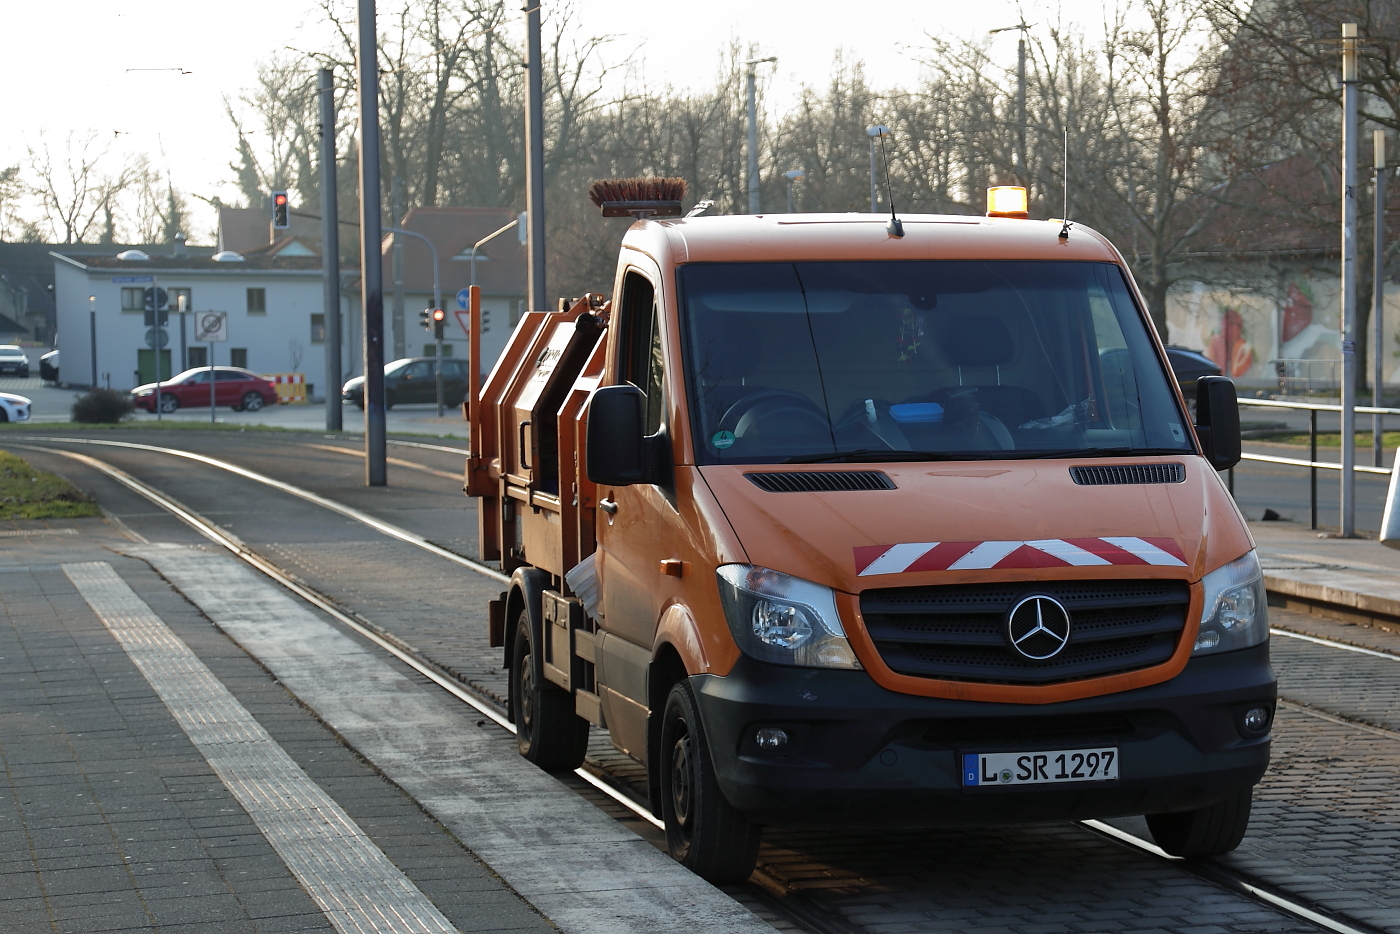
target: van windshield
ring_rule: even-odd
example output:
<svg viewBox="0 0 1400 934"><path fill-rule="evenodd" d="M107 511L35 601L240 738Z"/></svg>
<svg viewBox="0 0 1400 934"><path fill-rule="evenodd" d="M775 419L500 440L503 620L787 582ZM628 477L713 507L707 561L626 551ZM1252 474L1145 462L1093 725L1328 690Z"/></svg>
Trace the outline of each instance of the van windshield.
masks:
<svg viewBox="0 0 1400 934"><path fill-rule="evenodd" d="M1122 275L1113 264L1088 262L944 261L721 263L684 265L677 272L695 443L700 464L919 460L1190 453L1186 424Z"/></svg>

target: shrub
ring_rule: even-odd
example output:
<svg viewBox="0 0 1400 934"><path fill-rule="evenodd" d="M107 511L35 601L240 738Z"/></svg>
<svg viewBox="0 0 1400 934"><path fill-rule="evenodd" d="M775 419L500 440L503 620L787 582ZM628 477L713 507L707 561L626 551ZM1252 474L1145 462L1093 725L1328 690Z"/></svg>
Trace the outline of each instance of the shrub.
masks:
<svg viewBox="0 0 1400 934"><path fill-rule="evenodd" d="M71 410L71 421L82 423L116 423L121 421L136 409L127 392L102 388L94 388L76 399Z"/></svg>

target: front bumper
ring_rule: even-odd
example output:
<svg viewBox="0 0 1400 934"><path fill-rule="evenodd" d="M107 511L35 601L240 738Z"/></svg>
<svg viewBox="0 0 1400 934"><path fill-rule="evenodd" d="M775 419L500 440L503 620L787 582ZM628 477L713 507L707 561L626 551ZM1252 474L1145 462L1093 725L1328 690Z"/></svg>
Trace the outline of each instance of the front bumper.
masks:
<svg viewBox="0 0 1400 934"><path fill-rule="evenodd" d="M1269 760L1270 736L1247 736L1239 722L1245 708L1273 704L1277 689L1265 646L1191 660L1181 674L1167 682L1127 692L1046 705L1005 705L904 695L881 688L864 672L790 668L742 658L728 676L700 675L692 679L719 783L728 801L757 823L790 826L944 826L1100 818L1196 809L1261 780ZM1073 749L1116 745L1121 760L1116 781L1029 786L963 788L960 765L964 753ZM762 726L783 727L794 740L778 753L759 751L753 733Z"/></svg>

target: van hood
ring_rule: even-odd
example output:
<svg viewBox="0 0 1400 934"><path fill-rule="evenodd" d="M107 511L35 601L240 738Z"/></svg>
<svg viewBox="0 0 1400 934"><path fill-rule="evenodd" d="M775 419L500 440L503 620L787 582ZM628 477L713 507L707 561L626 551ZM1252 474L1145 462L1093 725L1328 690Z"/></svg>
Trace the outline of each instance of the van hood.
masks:
<svg viewBox="0 0 1400 934"><path fill-rule="evenodd" d="M1201 457L1097 458L1083 462L1056 460L856 465L839 467L707 466L698 468L723 509L750 562L854 593L873 587L915 586L997 580L1171 577L1193 581L1254 547L1246 525L1216 473ZM749 476L778 473L851 473L883 473L895 488L829 492L768 492ZM1078 484L1070 468L1180 464L1185 478L1179 482Z"/></svg>

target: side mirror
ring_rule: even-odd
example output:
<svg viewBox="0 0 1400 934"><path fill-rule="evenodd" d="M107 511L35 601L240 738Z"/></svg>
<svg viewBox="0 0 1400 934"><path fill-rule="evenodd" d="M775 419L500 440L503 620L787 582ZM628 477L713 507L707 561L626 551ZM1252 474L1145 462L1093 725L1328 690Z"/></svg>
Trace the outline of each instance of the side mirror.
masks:
<svg viewBox="0 0 1400 934"><path fill-rule="evenodd" d="M586 434L586 472L590 480L598 484L621 486L647 482L645 454L644 427L645 396L637 387L630 385L599 387L593 394L589 404Z"/></svg>
<svg viewBox="0 0 1400 934"><path fill-rule="evenodd" d="M1232 380L1222 376L1206 376L1198 379L1196 386L1196 429L1206 460L1218 471L1233 467L1241 460L1241 442L1239 412L1236 389Z"/></svg>

